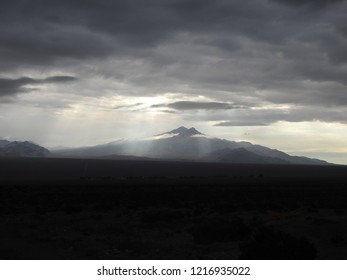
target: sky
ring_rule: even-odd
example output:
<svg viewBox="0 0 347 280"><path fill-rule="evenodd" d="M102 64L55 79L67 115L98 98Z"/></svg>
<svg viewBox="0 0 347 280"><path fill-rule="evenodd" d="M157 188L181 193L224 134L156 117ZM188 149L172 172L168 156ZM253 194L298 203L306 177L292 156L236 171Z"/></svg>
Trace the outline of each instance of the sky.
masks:
<svg viewBox="0 0 347 280"><path fill-rule="evenodd" d="M118 0L2 0L0 5L0 138L11 140L30 140L47 147L66 146L82 146L106 143L119 138L132 138L149 136L171 130L182 125L195 128L208 135L236 141L245 141L278 149L291 154L321 158L331 162L347 164L347 45L347 2L342 0Z"/></svg>

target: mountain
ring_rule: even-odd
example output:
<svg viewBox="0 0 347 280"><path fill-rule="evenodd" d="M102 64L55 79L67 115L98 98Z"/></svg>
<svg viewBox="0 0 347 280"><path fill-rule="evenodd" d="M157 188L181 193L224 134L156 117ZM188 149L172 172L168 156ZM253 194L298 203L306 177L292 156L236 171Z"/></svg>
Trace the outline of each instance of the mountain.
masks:
<svg viewBox="0 0 347 280"><path fill-rule="evenodd" d="M329 163L321 160L308 158L304 157L292 156L280 151L247 142L237 142L208 136L200 132L193 127L189 129L183 126L178 128L152 137L133 139L122 139L105 144L89 147L84 147L72 149L66 149L53 152L53 156L64 157L118 157L122 156L143 157L155 159L205 161L221 162L244 163L284 164L296 164L325 165Z"/></svg>
<svg viewBox="0 0 347 280"><path fill-rule="evenodd" d="M289 164L291 163L280 158L265 156L259 155L250 151L249 151L244 148L238 148L234 149L226 148L213 152L205 158L208 161L224 162L237 163L242 163L265 164Z"/></svg>
<svg viewBox="0 0 347 280"><path fill-rule="evenodd" d="M11 142L7 140L1 140L0 138L0 148L4 147L5 146Z"/></svg>
<svg viewBox="0 0 347 280"><path fill-rule="evenodd" d="M159 136L162 135L170 135L170 133L173 137L173 135L181 137L187 137L195 135L205 135L198 131L193 127L189 129L183 126L182 126L178 128L162 134L159 134Z"/></svg>
<svg viewBox="0 0 347 280"><path fill-rule="evenodd" d="M0 140L0 156L15 157L43 157L47 156L50 152L45 148L34 143L27 141L22 142L20 141L15 141L11 142L6 140Z"/></svg>

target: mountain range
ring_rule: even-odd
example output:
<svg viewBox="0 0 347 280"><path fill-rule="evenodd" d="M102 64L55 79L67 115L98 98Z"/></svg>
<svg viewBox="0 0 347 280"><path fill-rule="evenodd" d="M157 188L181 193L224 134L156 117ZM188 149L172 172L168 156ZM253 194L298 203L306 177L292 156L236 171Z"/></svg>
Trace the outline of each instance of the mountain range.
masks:
<svg viewBox="0 0 347 280"><path fill-rule="evenodd" d="M26 141L16 141L0 140L0 156L5 157L45 157L49 155L50 151L47 149L43 147L32 142Z"/></svg>
<svg viewBox="0 0 347 280"><path fill-rule="evenodd" d="M161 134L150 137L133 139L122 139L105 144L88 147L74 148L52 151L51 156L58 157L82 157L123 159L182 160L212 162L247 163L262 164L296 164L319 165L326 165L330 163L322 160L298 156L292 156L281 151L243 141L237 142L208 136L200 132L193 127L189 129L183 126L178 128Z"/></svg>

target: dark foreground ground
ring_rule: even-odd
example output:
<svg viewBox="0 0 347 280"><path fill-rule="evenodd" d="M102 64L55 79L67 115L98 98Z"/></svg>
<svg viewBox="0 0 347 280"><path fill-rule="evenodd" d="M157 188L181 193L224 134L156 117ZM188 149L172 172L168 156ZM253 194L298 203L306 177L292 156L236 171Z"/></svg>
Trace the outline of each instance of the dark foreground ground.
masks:
<svg viewBox="0 0 347 280"><path fill-rule="evenodd" d="M0 259L7 259L300 259L347 259L347 168L340 166L283 166L136 161L49 159L0 159Z"/></svg>

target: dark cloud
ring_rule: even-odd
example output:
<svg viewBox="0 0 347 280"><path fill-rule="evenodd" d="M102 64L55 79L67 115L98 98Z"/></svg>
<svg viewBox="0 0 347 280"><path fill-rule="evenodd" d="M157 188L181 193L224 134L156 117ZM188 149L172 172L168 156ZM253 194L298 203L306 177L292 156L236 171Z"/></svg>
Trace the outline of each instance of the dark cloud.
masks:
<svg viewBox="0 0 347 280"><path fill-rule="evenodd" d="M146 1L134 0L102 1L93 0L89 1L73 0L37 0L33 1L3 0L2 4L0 25L3 65L11 66L27 64L36 65L51 63L60 59L87 59L93 57L99 57L104 58L110 55L143 55L144 49L150 49L166 42L177 40L177 36L185 33L206 43L229 51L242 46L230 39L237 36L243 36L266 42L282 42L297 30L295 22L301 23L307 15L298 15L294 12L273 5L265 0L221 1L198 0L150 0Z"/></svg>
<svg viewBox="0 0 347 280"><path fill-rule="evenodd" d="M104 1L55 0L43 1L38 0L32 1L6 1L2 2L0 14L1 50L2 66L7 67L15 67L19 65L45 65L53 63L60 59L66 59L81 60L95 57L102 58L119 53L124 54L134 51L131 49L140 49L153 46L164 37L168 36L170 29L174 28L167 13L171 13L167 1L136 1L132 0Z"/></svg>
<svg viewBox="0 0 347 280"><path fill-rule="evenodd" d="M23 78L13 79L8 79L0 78L0 96L7 96L16 94L21 92L25 92L29 90L22 87L31 84L37 83L37 81L33 79L25 77L21 77Z"/></svg>
<svg viewBox="0 0 347 280"><path fill-rule="evenodd" d="M77 78L72 76L53 76L44 79L38 82L45 83L63 83L75 81L77 80Z"/></svg>
<svg viewBox="0 0 347 280"><path fill-rule="evenodd" d="M15 79L1 78L0 79L0 97L6 96L17 95L15 94L27 92L34 90L31 88L26 88L25 86L38 84L53 83L64 83L76 80L76 77L68 76L53 76L43 79L35 79L27 77L23 77Z"/></svg>
<svg viewBox="0 0 347 280"><path fill-rule="evenodd" d="M97 75L120 81L130 90L121 91L123 95L148 95L166 92L181 92L187 95L203 92L204 96L222 103L176 102L164 105L168 108L183 111L202 109L209 110L225 110L235 108L233 104L242 104L255 100L260 103L285 103L321 106L326 105L347 106L346 92L347 88L347 17L347 3L341 0L246 0L239 1L221 0L217 1L203 0L102 0L38 0L32 1L2 0L0 14L0 72L6 73L14 69L63 66L68 65L77 69L84 62L88 69L95 67ZM39 81L11 80L3 79L0 83L1 96L9 95L30 90L25 86L34 84ZM102 91L96 91L95 96L103 95ZM111 63L109 69L102 64Z"/></svg>
<svg viewBox="0 0 347 280"><path fill-rule="evenodd" d="M335 107L324 108L322 107L297 107L289 108L285 110L281 109L249 109L239 110L231 116L225 115L206 116L204 121L217 121L216 126L266 126L281 121L291 122L314 121L342 123L347 124L347 119L346 117L347 109L342 110Z"/></svg>
<svg viewBox="0 0 347 280"><path fill-rule="evenodd" d="M120 109L128 109L140 106L141 105L143 105L143 103L134 103L136 104L125 105L121 105L113 107L113 109L117 110Z"/></svg>
<svg viewBox="0 0 347 280"><path fill-rule="evenodd" d="M171 114L176 114L177 112L173 110L163 110L160 112Z"/></svg>
<svg viewBox="0 0 347 280"><path fill-rule="evenodd" d="M281 3L288 5L297 6L309 6L318 8L319 7L325 7L325 6L341 2L343 2L346 0L272 0L270 1Z"/></svg>
<svg viewBox="0 0 347 280"><path fill-rule="evenodd" d="M241 107L233 104L228 103L214 102L204 102L184 101L179 101L177 102L166 104L158 104L150 106L153 108L163 107L167 107L172 109L184 111L189 110L223 110L236 109Z"/></svg>

